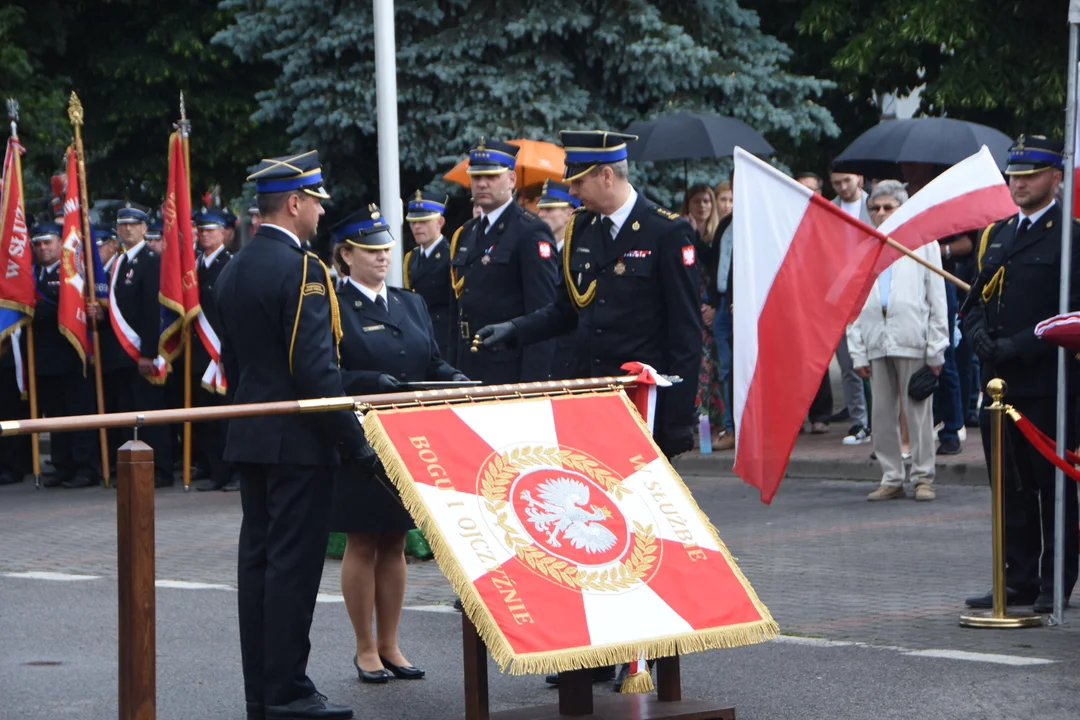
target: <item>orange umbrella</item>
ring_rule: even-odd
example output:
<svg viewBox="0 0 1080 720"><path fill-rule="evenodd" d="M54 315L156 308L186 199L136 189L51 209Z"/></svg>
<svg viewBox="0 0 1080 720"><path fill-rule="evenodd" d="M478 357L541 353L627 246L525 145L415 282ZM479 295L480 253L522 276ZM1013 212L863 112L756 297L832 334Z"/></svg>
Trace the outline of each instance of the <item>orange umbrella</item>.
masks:
<svg viewBox="0 0 1080 720"><path fill-rule="evenodd" d="M516 158L516 188L520 189L530 185L540 185L546 180L562 181L565 164L565 153L563 148L548 142L523 139L507 141L521 148ZM443 176L443 179L468 187L470 184L467 172L468 158L466 157Z"/></svg>

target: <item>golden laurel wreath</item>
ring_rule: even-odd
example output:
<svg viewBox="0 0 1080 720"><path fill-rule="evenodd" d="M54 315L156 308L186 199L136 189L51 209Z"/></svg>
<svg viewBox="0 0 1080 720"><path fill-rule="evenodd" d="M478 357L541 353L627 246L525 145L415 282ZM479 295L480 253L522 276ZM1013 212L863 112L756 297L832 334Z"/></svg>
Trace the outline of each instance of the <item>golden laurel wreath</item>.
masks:
<svg viewBox="0 0 1080 720"><path fill-rule="evenodd" d="M619 500L631 493L614 474L589 457L564 449L525 446L493 457L483 469L481 487L487 510L496 517L496 523L503 532L506 545L527 565L542 576L575 590L616 591L628 588L647 577L657 562L657 542L651 525L644 526L634 521L634 549L622 563L602 571L586 571L547 553L528 541L508 521L507 499L511 482L525 469L536 467L562 467L583 473Z"/></svg>

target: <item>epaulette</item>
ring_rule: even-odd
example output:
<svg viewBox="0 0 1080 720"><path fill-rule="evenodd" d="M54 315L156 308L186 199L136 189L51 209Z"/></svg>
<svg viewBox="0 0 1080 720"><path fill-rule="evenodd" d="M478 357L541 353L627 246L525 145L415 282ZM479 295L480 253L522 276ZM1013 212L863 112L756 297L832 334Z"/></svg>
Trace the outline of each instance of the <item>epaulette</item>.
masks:
<svg viewBox="0 0 1080 720"><path fill-rule="evenodd" d="M526 218L535 220L539 220L539 217L530 211L523 208L522 213Z"/></svg>
<svg viewBox="0 0 1080 720"><path fill-rule="evenodd" d="M680 216L678 214L657 205L653 209L656 214L668 220L673 221L677 220Z"/></svg>

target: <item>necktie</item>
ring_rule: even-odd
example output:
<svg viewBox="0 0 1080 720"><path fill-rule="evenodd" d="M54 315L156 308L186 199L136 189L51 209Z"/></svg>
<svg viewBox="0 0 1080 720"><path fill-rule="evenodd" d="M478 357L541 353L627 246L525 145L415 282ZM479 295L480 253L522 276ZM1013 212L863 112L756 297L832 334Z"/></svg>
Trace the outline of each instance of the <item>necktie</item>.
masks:
<svg viewBox="0 0 1080 720"><path fill-rule="evenodd" d="M487 232L490 225L489 219L485 216L481 218L480 225L480 234L484 236Z"/></svg>
<svg viewBox="0 0 1080 720"><path fill-rule="evenodd" d="M421 247L418 251L416 266L417 273L421 271L423 267L426 255L424 250Z"/></svg>
<svg viewBox="0 0 1080 720"><path fill-rule="evenodd" d="M375 303L379 308L385 312L387 311L387 305L385 300L381 294L376 296Z"/></svg>
<svg viewBox="0 0 1080 720"><path fill-rule="evenodd" d="M1021 241L1032 224L1029 218L1025 217L1020 222L1015 235L1015 242Z"/></svg>
<svg viewBox="0 0 1080 720"><path fill-rule="evenodd" d="M613 230L614 223L610 217L603 217L601 221L603 227L609 238L613 239L614 235Z"/></svg>

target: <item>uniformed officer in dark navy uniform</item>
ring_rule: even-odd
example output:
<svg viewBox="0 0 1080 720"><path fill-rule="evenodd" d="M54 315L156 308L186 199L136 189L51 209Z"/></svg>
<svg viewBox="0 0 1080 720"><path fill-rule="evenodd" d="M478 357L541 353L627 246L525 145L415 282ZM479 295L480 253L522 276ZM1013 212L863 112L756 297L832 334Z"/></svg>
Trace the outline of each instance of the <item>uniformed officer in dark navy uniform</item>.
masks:
<svg viewBox="0 0 1080 720"><path fill-rule="evenodd" d="M413 198L408 201L406 219L419 246L408 252L404 259L404 288L423 297L430 316L440 354L444 358L448 357L451 334L450 301L451 294L450 277L450 246L442 233L445 222L444 214L447 201L446 195L441 193L424 193L417 189Z"/></svg>
<svg viewBox="0 0 1080 720"><path fill-rule="evenodd" d="M310 645L309 632L328 539L334 468L340 461L370 463L374 457L353 411L339 411L241 418L228 421L225 460L234 464L240 476L243 517L239 542L238 595L241 650L249 718L350 718L352 709L329 704L306 674ZM342 396L344 392L338 364L337 342L341 339L340 314L327 269L315 254L302 249L316 231L326 193L316 150L298 155L263 160L249 179L255 181L262 222L258 232L223 269L212 292L221 322L222 359L232 403L253 403Z"/></svg>
<svg viewBox="0 0 1080 720"><path fill-rule="evenodd" d="M468 171L475 204L481 208L481 215L470 220L454 234L451 244L451 274L453 290L452 310L458 332L448 360L472 378L492 385L544 380L549 377L554 346L551 341L498 353L488 351L471 352L473 334L482 326L503 322L542 308L554 300L556 279L555 241L548 226L516 203L513 194L516 181L515 166L518 147L507 143L482 140L470 153Z"/></svg>
<svg viewBox="0 0 1080 720"><path fill-rule="evenodd" d="M54 224L41 224L34 230L32 238L36 261L34 269L38 298L33 319L37 395L41 416L50 417L91 414L95 412L95 392L92 377L87 373L88 359L83 359L73 343L61 333L58 317L62 257L61 228ZM61 485L68 488L85 487L99 484L101 479L100 453L93 431L53 433L51 437L51 459L56 474L43 478L43 485L50 487Z"/></svg>
<svg viewBox="0 0 1080 720"><path fill-rule="evenodd" d="M20 389L19 372L25 372L25 343L26 331L20 327L0 339L0 415L5 421L29 418L29 405L23 391L27 391L24 375L23 389ZM31 439L29 435L0 437L0 485L21 483L26 475L32 472L32 458Z"/></svg>
<svg viewBox="0 0 1080 720"><path fill-rule="evenodd" d="M149 220L148 209L129 202L117 212L117 232L123 248L114 263L110 279L109 313L99 318L99 328L108 324L111 331L100 332L103 382L114 396L106 398L106 405L120 412L158 410L165 408L164 378L159 376L164 360L159 358L158 347L161 320L159 299L160 273L160 256L152 251L144 239ZM165 487L174 485L171 428L165 425L147 425L139 430L139 438L154 449L155 487ZM122 428L119 434L111 436L122 444L133 437L132 428ZM114 455L118 447L110 447L110 455Z"/></svg>
<svg viewBox="0 0 1080 720"><path fill-rule="evenodd" d="M584 208L571 216L562 250L562 281L555 302L535 312L479 331L476 339L488 348L523 345L574 331L574 377L625 375L622 364L633 361L647 363L663 374L682 377L682 381L660 391L653 438L669 459L692 448L697 373L700 366L702 326L699 305L699 273L695 265L694 232L688 222L637 193L628 180L627 143L637 137L605 131L562 131L561 138L566 151L565 179ZM606 679L615 673L611 667L594 669L594 679ZM627 673L625 665L615 683L618 688ZM550 675L547 682L557 683L557 676Z"/></svg>
<svg viewBox="0 0 1080 720"><path fill-rule="evenodd" d="M537 203L537 216L549 225L556 240L557 261L561 263L565 237L565 231L575 210L581 206L580 201L571 194L569 185L549 180L544 183L541 195ZM567 379L574 376L573 350L574 346L574 333L570 332L556 338L552 368L551 379Z"/></svg>
<svg viewBox="0 0 1080 720"><path fill-rule="evenodd" d="M964 332L982 361L982 387L995 377L1008 383L1006 400L1052 438L1056 435L1056 395L1059 382L1066 382L1070 395L1068 447L1076 447L1074 420L1075 393L1079 390L1076 361L1070 358L1068 378L1057 377L1057 347L1038 338L1034 332L1035 324L1059 313L1062 211L1054 196L1063 176L1063 143L1040 136L1021 137L1011 149L1006 171L1012 196L1020 213L995 223L982 232L977 251L979 271L964 311ZM1053 466L1036 451L1011 422L1004 423L1006 454L1004 489L1007 601L1009 605L1032 605L1035 612L1052 612L1053 604L1055 477ZM1078 512L1076 483L1065 481L1064 593L1067 600L1078 577ZM970 607L993 607L990 593L966 599ZM1073 278L1080 277L1080 243L1074 243L1071 264ZM1073 281L1069 310L1080 310L1080 283ZM983 435L989 468L989 436ZM1074 223L1074 237L1080 237L1080 224ZM991 402L984 394L984 409ZM988 426L984 415L981 426Z"/></svg>
<svg viewBox="0 0 1080 720"><path fill-rule="evenodd" d="M204 317L212 333L220 339L221 319L214 298L213 289L221 272L232 256L224 247L226 217L215 209L204 209L197 215L195 222L199 252L196 262L201 314L200 325ZM198 491L220 490L239 490L238 482L231 479L228 465L224 460L226 421L210 421L193 424L194 448L200 465L209 476L195 483ZM212 359L198 326L191 332L192 352L191 384L194 406L215 406L227 404L225 389L215 382L215 375L211 366Z"/></svg>

